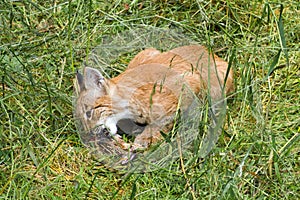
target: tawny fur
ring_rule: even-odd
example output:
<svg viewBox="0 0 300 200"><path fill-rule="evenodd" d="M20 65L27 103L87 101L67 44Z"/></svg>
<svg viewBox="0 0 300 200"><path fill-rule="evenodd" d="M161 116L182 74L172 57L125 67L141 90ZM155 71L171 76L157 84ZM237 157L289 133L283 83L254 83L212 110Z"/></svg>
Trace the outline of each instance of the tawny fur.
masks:
<svg viewBox="0 0 300 200"><path fill-rule="evenodd" d="M197 45L190 45L176 48L164 53L152 48L144 50L137 54L129 64L127 69L117 77L110 79L105 79L100 72L94 69L86 67L84 71L84 76L79 76L77 81L79 85L79 95L76 105L76 115L82 122L86 131L91 131L96 127L109 130L110 134L116 138L114 142L119 143L122 148L146 148L150 145L162 139L161 132L168 133L172 127L175 114L179 106L182 111L187 110L195 98L204 98L208 93L213 102L220 100L227 94L233 90L233 75L232 70L228 70L228 63L215 55L209 55L208 51L203 46ZM126 143L117 136L117 130L116 123L122 119L131 119L137 123L146 125L142 133L137 136L132 144ZM224 84L226 73L228 73L226 83Z"/></svg>

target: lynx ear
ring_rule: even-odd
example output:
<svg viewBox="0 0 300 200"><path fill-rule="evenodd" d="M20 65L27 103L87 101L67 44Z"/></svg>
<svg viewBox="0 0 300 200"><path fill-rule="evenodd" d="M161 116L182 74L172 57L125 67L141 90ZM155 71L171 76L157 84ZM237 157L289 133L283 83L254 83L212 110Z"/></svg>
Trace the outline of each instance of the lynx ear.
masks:
<svg viewBox="0 0 300 200"><path fill-rule="evenodd" d="M90 89L95 89L102 90L106 88L104 88L105 80L101 73L97 70L89 67L85 67L84 72L84 81L85 89L89 90Z"/></svg>

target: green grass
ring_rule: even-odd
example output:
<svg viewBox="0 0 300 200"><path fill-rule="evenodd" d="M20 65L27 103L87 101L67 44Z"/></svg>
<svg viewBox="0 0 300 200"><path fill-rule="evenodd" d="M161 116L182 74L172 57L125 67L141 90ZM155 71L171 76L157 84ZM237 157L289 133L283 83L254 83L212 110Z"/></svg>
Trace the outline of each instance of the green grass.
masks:
<svg viewBox="0 0 300 200"><path fill-rule="evenodd" d="M297 0L283 1L206 1L116 1L111 3L94 1L16 1L2 0L0 4L0 190L0 199L300 199L300 147L299 143L300 123L299 113L300 103L300 44L300 5ZM105 168L89 155L87 150L81 143L75 127L72 112L73 80L76 69L80 69L90 51L102 42L104 35L114 35L140 24L163 28L175 28L199 43L210 47L221 57L229 61L234 70L236 91L228 105L228 111L224 131L212 153L203 160L188 164L183 168L179 161L169 170L163 170L142 174L123 175ZM124 58L125 65L129 58ZM111 75L115 74L112 68Z"/></svg>

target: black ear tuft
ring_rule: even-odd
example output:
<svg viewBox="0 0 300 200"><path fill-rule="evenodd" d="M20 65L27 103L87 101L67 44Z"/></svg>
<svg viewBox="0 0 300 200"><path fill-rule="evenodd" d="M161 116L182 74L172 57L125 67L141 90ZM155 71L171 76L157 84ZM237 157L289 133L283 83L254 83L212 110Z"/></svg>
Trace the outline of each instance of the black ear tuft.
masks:
<svg viewBox="0 0 300 200"><path fill-rule="evenodd" d="M77 78L77 82L79 86L80 91L79 92L83 91L84 90L85 90L84 78L82 74L81 75L77 69L76 78Z"/></svg>

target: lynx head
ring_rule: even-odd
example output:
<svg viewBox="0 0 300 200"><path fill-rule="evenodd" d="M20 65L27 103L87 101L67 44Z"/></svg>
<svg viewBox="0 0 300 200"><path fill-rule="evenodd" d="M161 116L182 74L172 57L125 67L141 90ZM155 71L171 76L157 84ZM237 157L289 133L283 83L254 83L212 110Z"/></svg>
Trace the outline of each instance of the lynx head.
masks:
<svg viewBox="0 0 300 200"><path fill-rule="evenodd" d="M91 137L91 135L103 137L108 137L108 130L111 132L115 132L115 130L109 130L112 129L116 129L113 127L107 127L105 126L107 118L112 115L111 106L111 102L108 93L108 80L105 79L98 70L89 67L85 67L84 74L77 73L76 77L76 81L75 88L77 94L77 98L75 108L75 116L80 122L82 126L84 132Z"/></svg>

